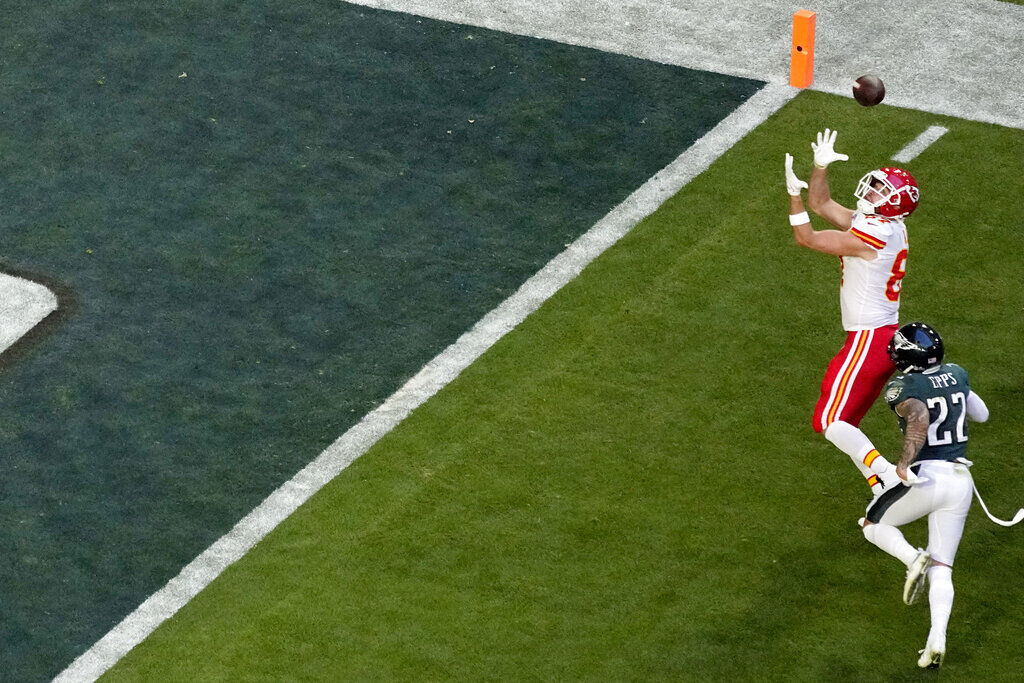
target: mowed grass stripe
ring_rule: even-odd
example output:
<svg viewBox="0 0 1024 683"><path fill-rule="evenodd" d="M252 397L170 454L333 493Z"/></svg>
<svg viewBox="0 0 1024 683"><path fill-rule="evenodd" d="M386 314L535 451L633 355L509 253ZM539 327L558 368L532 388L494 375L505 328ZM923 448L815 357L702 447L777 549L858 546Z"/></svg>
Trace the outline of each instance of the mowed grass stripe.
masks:
<svg viewBox="0 0 1024 683"><path fill-rule="evenodd" d="M112 681L137 679L512 678L897 679L916 675L914 661L927 631L927 612L900 606L901 567L866 543L854 527L868 493L848 459L811 431L809 421L823 366L841 342L835 260L796 248L789 231L781 169L784 151L795 152L799 173L810 171L809 140L826 124L841 130L839 148L853 157L830 172L834 195L845 202L864 169L881 164L928 125L941 124L951 131L908 166L923 185L922 205L910 224L912 254L904 291L904 319L928 319L947 335L950 357L972 371L972 384L993 408L993 422L972 432L976 479L995 505L1010 506L1021 467L1012 459L1024 425L1011 408L1021 401L1023 320L1006 312L1019 304L1021 236L1012 221L1024 180L1008 171L1021 155L1021 132L883 107L865 110L844 99L805 92L647 219L320 492L108 673ZM955 676L998 679L1024 662L1011 647L1021 622L1005 605L1020 603L1022 589L1001 579L1022 569L1015 537L976 514L969 521L955 576L957 591L947 668ZM876 406L863 425L886 454L900 441L889 413ZM924 543L922 525L907 530L911 542Z"/></svg>

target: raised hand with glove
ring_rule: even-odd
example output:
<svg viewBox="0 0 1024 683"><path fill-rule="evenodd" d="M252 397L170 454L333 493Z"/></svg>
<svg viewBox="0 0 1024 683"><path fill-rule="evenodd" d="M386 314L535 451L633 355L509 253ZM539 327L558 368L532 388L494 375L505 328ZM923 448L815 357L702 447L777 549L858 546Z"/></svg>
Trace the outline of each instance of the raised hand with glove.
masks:
<svg viewBox="0 0 1024 683"><path fill-rule="evenodd" d="M814 154L814 163L816 167L824 169L831 163L835 161L847 161L849 156L835 152L834 146L838 132L826 128L824 133L818 131L816 142L811 142L811 147Z"/></svg>
<svg viewBox="0 0 1024 683"><path fill-rule="evenodd" d="M807 188L808 184L797 177L794 172L792 167L793 163L793 156L787 153L785 156L785 176L787 189L789 196L800 196L801 190Z"/></svg>

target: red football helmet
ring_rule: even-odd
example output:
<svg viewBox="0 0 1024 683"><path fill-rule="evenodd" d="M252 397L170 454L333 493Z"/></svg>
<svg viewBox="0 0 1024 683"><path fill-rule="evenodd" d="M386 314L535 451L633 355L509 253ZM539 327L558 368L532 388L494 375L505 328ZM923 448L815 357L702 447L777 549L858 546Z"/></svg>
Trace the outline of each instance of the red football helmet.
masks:
<svg viewBox="0 0 1024 683"><path fill-rule="evenodd" d="M918 207L920 191L914 178L906 171L893 167L884 167L865 174L860 181L855 192L858 209L865 213L873 213L892 218L906 217ZM873 201L865 198L870 190L878 198Z"/></svg>

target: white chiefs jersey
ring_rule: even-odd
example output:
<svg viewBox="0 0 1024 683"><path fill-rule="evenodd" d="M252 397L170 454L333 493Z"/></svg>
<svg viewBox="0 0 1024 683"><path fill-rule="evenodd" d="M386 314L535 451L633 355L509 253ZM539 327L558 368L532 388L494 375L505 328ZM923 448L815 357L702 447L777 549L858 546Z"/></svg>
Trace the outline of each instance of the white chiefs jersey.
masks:
<svg viewBox="0 0 1024 683"><path fill-rule="evenodd" d="M907 230L902 220L858 212L853 217L850 232L877 251L877 258L869 261L858 257L841 257L843 272L840 295L843 329L849 331L872 329L898 323L899 296L903 277L906 271L908 248Z"/></svg>

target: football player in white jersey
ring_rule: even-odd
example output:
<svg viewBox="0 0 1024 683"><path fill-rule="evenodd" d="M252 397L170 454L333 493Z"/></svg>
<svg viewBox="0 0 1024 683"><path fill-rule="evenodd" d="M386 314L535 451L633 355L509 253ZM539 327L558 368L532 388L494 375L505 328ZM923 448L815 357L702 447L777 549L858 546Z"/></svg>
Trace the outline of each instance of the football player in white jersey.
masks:
<svg viewBox="0 0 1024 683"><path fill-rule="evenodd" d="M861 179L854 194L858 200L856 209L845 208L831 198L826 174L829 163L848 160L848 156L834 151L837 133L826 128L811 145L815 160L809 187L792 172L792 155L786 154L785 166L787 190L790 196L790 220L797 245L840 257L842 269L840 300L846 342L828 366L813 417L813 428L847 454L862 472L875 495L901 482L894 466L882 457L858 425L895 369L887 353L887 347L897 329L900 292L908 257L908 238L903 219L917 207L920 191L912 176L902 169L888 167L870 171ZM836 229L814 231L801 198L801 188L808 188L808 206ZM910 483L915 476L908 472Z"/></svg>

